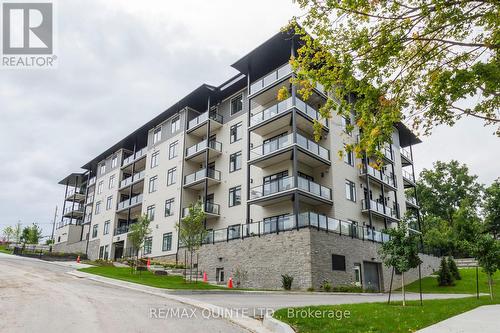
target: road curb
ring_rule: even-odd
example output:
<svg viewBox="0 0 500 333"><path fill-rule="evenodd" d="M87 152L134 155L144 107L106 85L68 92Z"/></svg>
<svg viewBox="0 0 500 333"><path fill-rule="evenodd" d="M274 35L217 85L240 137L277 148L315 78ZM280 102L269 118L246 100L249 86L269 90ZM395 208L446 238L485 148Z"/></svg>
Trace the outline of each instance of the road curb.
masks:
<svg viewBox="0 0 500 333"><path fill-rule="evenodd" d="M86 278L98 282L104 283L115 286L129 289L165 298L184 304L210 311L215 317L228 321L254 333L280 333L284 331L274 331L264 326L262 322L244 315L239 315L235 318L231 316L219 316L231 310L229 309L203 302L190 299L167 293L162 289L114 279L78 271L68 271L67 274L80 278Z"/></svg>
<svg viewBox="0 0 500 333"><path fill-rule="evenodd" d="M263 326L265 327L271 331L277 333L295 333L295 331L287 324L272 317L273 316L266 315L263 320Z"/></svg>

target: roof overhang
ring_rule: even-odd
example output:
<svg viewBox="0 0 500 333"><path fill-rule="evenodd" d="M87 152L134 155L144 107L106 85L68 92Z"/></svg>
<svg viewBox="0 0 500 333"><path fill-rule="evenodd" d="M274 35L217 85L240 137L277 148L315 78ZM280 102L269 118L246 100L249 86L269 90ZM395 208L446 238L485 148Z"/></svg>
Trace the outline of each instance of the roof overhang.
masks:
<svg viewBox="0 0 500 333"><path fill-rule="evenodd" d="M406 147L408 146L417 144L422 142L407 126L400 122L399 122L395 124L395 126L399 132L399 136L400 146L402 147Z"/></svg>
<svg viewBox="0 0 500 333"><path fill-rule="evenodd" d="M86 174L84 173L71 173L71 174L65 177L65 178L58 182L58 184L72 186L78 186L82 184L86 177Z"/></svg>

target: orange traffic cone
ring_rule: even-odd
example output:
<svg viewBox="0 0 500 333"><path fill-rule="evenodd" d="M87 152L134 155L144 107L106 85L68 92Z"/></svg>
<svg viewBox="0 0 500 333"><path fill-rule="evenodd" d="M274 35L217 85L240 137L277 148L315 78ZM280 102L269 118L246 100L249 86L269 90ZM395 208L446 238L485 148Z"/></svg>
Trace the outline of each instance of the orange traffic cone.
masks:
<svg viewBox="0 0 500 333"><path fill-rule="evenodd" d="M205 272L203 272L203 282L208 282L208 280L207 273Z"/></svg>
<svg viewBox="0 0 500 333"><path fill-rule="evenodd" d="M149 271L151 263L150 261L150 258L148 258L147 263L147 268Z"/></svg>
<svg viewBox="0 0 500 333"><path fill-rule="evenodd" d="M231 289L233 288L233 281L231 276L228 281L228 288Z"/></svg>
<svg viewBox="0 0 500 333"><path fill-rule="evenodd" d="M78 254L76 261L78 263L80 263L80 257Z"/></svg>

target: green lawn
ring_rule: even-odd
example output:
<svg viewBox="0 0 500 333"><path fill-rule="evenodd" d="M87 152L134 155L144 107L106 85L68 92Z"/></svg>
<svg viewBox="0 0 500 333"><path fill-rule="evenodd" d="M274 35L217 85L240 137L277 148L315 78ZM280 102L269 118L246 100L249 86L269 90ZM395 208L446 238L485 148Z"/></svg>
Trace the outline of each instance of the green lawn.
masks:
<svg viewBox="0 0 500 333"><path fill-rule="evenodd" d="M186 283L182 276L169 276L155 275L148 271L137 272L133 274L130 268L115 267L107 266L102 266L100 267L91 267L79 269L79 271L130 282L161 288L170 289L227 289L220 286L216 286L201 282Z"/></svg>
<svg viewBox="0 0 500 333"><path fill-rule="evenodd" d="M349 311L350 315L339 320L330 318L327 313L323 312L323 317L318 319L307 315L303 316L299 313L289 313L287 309L281 309L276 312L274 317L290 324L299 333L312 332L320 333L333 332L339 333L344 332L413 332L448 318L470 310L482 305L495 304L500 304L500 272L494 276L495 283L493 288L494 300L490 300L489 296L482 296L479 300L474 297L462 299L432 300L423 301L425 306L421 307L419 301L410 301L405 308L398 302L387 305L387 303L368 303L309 307L299 308L304 310L337 311ZM475 269L461 269L462 280L458 280L454 287L439 287L435 277L427 277L422 280L422 288L425 293L467 293L474 294L476 290ZM485 274L479 271L480 292L488 292L488 286ZM418 292L418 281L407 286L409 291Z"/></svg>
<svg viewBox="0 0 500 333"><path fill-rule="evenodd" d="M12 254L12 251L7 248L7 245L0 245L0 252L8 254Z"/></svg>

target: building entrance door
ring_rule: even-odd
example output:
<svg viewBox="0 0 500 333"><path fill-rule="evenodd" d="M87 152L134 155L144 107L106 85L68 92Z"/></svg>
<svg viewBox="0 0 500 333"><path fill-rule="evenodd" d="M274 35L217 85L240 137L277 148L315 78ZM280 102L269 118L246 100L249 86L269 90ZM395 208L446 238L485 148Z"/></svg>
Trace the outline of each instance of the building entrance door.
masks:
<svg viewBox="0 0 500 333"><path fill-rule="evenodd" d="M380 265L379 263L371 262L366 262L366 260L363 264L364 272L363 286L365 289L369 289L378 292L380 292Z"/></svg>

